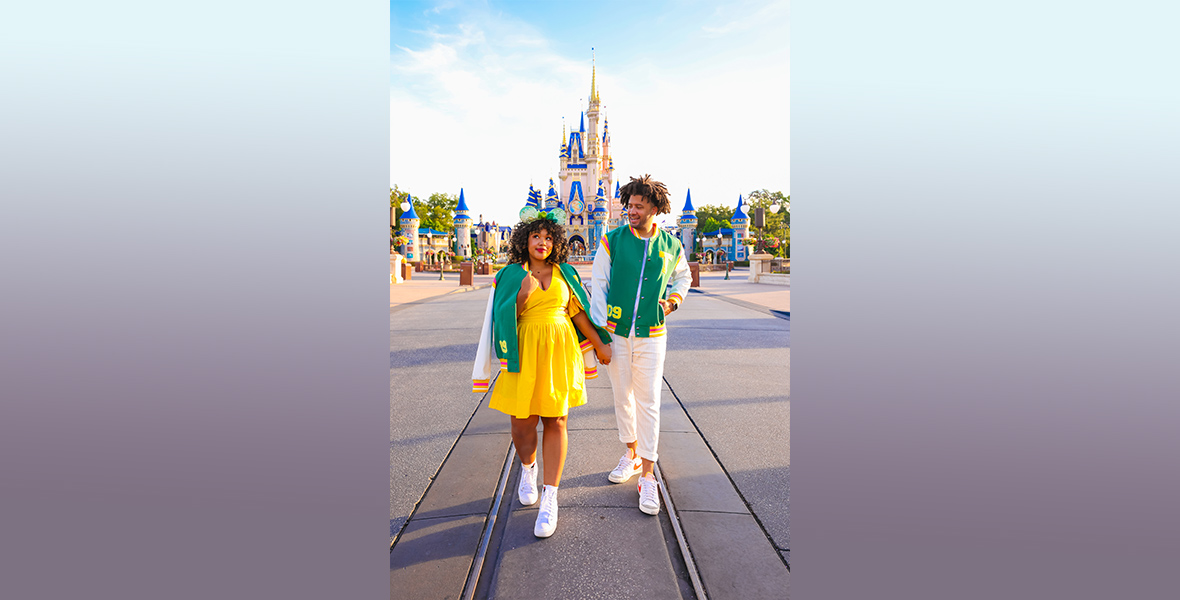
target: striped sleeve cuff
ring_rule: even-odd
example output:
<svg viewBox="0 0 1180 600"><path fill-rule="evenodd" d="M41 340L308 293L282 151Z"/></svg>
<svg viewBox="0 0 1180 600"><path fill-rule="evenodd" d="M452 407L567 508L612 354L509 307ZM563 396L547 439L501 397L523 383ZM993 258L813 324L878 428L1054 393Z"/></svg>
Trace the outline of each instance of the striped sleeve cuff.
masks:
<svg viewBox="0 0 1180 600"><path fill-rule="evenodd" d="M668 296L668 300L674 300L678 304L683 303L683 297L677 293L673 293Z"/></svg>
<svg viewBox="0 0 1180 600"><path fill-rule="evenodd" d="M584 377L586 379L594 379L598 377L598 372L597 365L591 367L586 367Z"/></svg>
<svg viewBox="0 0 1180 600"><path fill-rule="evenodd" d="M490 380L473 380L473 386L472 393L482 393L487 391L490 384Z"/></svg>

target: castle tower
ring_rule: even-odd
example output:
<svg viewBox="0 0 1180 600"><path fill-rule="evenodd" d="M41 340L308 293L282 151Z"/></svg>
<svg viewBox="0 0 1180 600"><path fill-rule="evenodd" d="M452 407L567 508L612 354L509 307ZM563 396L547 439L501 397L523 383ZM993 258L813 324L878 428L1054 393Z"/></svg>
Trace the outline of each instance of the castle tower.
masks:
<svg viewBox="0 0 1180 600"><path fill-rule="evenodd" d="M456 252L457 257L468 258L472 257L471 248L471 226L472 220L469 214L469 210L465 202L464 192L461 187L460 194L453 221L457 245Z"/></svg>
<svg viewBox="0 0 1180 600"><path fill-rule="evenodd" d="M592 212L592 228L590 236L591 240L590 245L592 254L596 250L599 242L606 229L606 223L608 216L607 201L601 180L598 186L594 204L596 204Z"/></svg>
<svg viewBox="0 0 1180 600"><path fill-rule="evenodd" d="M559 205L563 204L569 214L568 228L571 239L580 238L589 250L595 242L590 234L594 223L592 192L606 174L607 190L611 180L608 172L604 170L604 165L609 164L601 145L605 131L599 134L599 123L602 112L602 106L596 82L596 66L592 64L590 93L586 109L580 115L578 129L572 129L567 137L563 125L563 145L559 159L559 167L557 191L557 201Z"/></svg>
<svg viewBox="0 0 1180 600"><path fill-rule="evenodd" d="M549 178L549 188L545 198L545 209L551 209L558 206L559 198L554 186L553 178Z"/></svg>
<svg viewBox="0 0 1180 600"><path fill-rule="evenodd" d="M561 143L559 149L559 173L544 200L545 208L563 208L569 219L564 223L571 246L579 249L578 255L591 254L596 250L602 232L624 222L620 207L609 202L610 185L613 181L613 160L610 155L610 137L598 87L595 60L592 55L590 94L579 117L578 127L567 130L563 119ZM599 192L592 195L591 190Z"/></svg>
<svg viewBox="0 0 1180 600"><path fill-rule="evenodd" d="M407 196L407 201L409 208L401 217L402 234L408 239L406 246L406 259L410 261L419 261L423 259L421 246L419 239L418 232L420 221L414 209L414 202L412 196Z"/></svg>
<svg viewBox="0 0 1180 600"><path fill-rule="evenodd" d="M605 180L606 184L606 189L609 190L610 184L613 180L613 175L614 167L609 148L610 141L609 136L609 125L608 120L604 117L602 145L602 154L600 167L601 179Z"/></svg>
<svg viewBox="0 0 1180 600"><path fill-rule="evenodd" d="M599 163L600 153L600 149L597 142L599 141L598 130L598 123L600 111L600 100L598 96L596 85L596 67L594 64L594 59L592 54L592 80L587 112L585 117L588 117L590 126L588 138L590 142L587 152L590 161ZM595 178L591 180L597 180L598 173L594 173Z"/></svg>
<svg viewBox="0 0 1180 600"><path fill-rule="evenodd" d="M749 253L749 248L745 245L748 238L748 228L749 220L743 208L743 201L740 194L738 204L730 220L734 231L734 235L729 254L733 260L746 260Z"/></svg>
<svg viewBox="0 0 1180 600"><path fill-rule="evenodd" d="M608 229L612 229L624 225L626 221L623 215L623 211L621 203L620 190L619 182L616 182L616 188L614 194L614 201L609 204L608 225Z"/></svg>
<svg viewBox="0 0 1180 600"><path fill-rule="evenodd" d="M680 238L686 253L691 253L695 248L695 231L698 219L695 214L695 210L691 201L691 190L689 189L686 197L686 201L680 217L678 218L677 223L680 229Z"/></svg>
<svg viewBox="0 0 1180 600"><path fill-rule="evenodd" d="M564 168L569 153L565 122L563 116L562 123L562 135L559 153L559 163L561 168Z"/></svg>

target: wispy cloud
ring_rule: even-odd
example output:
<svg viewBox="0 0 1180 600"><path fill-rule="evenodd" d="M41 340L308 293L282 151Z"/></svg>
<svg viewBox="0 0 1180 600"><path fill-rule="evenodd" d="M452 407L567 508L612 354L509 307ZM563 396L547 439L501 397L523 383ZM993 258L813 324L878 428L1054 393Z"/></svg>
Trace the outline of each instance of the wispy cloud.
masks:
<svg viewBox="0 0 1180 600"><path fill-rule="evenodd" d="M773 0L759 7L747 5L736 8L729 6L719 6L714 13L714 19L725 21L720 25L715 26L709 25L702 26L701 29L707 37L719 37L764 28L768 24L785 24L786 19L789 15L789 0Z"/></svg>
<svg viewBox="0 0 1180 600"><path fill-rule="evenodd" d="M503 222L512 221L524 201L530 181L540 188L557 175L562 117L574 128L589 92L590 74L589 56L568 57L556 49L556 36L569 35L517 17L475 8L447 13L458 18L446 23L442 19L401 40L391 53L391 180L402 189L424 196L437 191L456 193L462 185L474 213ZM691 184L695 203L733 204L738 193L762 186L789 192L789 142L786 50L784 46L721 62L668 62L655 56L635 57L624 64L598 63L597 81L610 124L617 179L647 171L667 182L678 202L683 202L685 188ZM594 34L595 43L624 46L626 42ZM685 32L668 31L667 36L682 36Z"/></svg>

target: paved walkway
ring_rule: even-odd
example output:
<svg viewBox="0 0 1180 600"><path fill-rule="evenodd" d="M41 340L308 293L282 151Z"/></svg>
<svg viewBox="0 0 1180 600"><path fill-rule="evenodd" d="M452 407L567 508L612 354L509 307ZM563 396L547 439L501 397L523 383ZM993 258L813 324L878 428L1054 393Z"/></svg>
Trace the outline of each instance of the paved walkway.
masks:
<svg viewBox="0 0 1180 600"><path fill-rule="evenodd" d="M729 280L725 280L724 272L702 272L700 276L701 287L694 288L702 292L734 300L739 304L743 302L790 314L790 286L752 283L747 281L748 268L740 268L731 272ZM492 275L474 275L474 286L458 286L458 273L445 273L443 281L439 281L437 272L413 273L410 281L390 285L390 307L403 304L414 303L438 296L483 288L490 285L493 279ZM577 269L584 280L589 281L590 266L580 266Z"/></svg>
<svg viewBox="0 0 1180 600"><path fill-rule="evenodd" d="M459 597L471 577L476 598L618 598L641 588L651 598L697 598L688 564L694 564L708 598L785 598L789 581L789 309L789 287L746 283L740 270L725 282L723 274L703 273L702 285L668 321L669 347L663 392L659 467L674 507L653 518L638 512L635 480L615 486L605 479L623 449L616 432L607 375L589 382L589 403L570 411L569 451L560 491L560 522L555 536L541 541L531 535L537 507L521 507L515 498L519 460L512 461L501 505L494 505L510 443L507 417L486 407L486 395L471 394L469 376L491 276L460 293L456 275L442 282L422 276L391 288L391 597ZM686 550L682 550L674 530L682 532Z"/></svg>

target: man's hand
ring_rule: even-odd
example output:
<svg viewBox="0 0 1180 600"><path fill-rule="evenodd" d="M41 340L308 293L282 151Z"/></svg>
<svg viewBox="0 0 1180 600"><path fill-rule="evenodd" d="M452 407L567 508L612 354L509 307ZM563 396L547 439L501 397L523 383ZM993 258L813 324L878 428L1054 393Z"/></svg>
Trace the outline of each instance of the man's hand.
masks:
<svg viewBox="0 0 1180 600"><path fill-rule="evenodd" d="M600 364L609 365L611 361L612 355L611 347L604 343L601 347L596 349L596 355Z"/></svg>
<svg viewBox="0 0 1180 600"><path fill-rule="evenodd" d="M668 300L664 300L662 299L658 301L660 306L663 310L665 316L677 309L678 303Z"/></svg>

